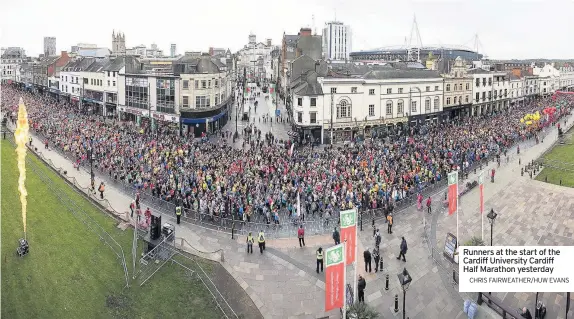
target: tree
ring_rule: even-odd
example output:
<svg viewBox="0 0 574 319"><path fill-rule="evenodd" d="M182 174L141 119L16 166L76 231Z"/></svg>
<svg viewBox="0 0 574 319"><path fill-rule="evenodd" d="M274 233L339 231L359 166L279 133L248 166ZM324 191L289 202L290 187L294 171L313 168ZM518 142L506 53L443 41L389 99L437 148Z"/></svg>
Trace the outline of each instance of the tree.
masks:
<svg viewBox="0 0 574 319"><path fill-rule="evenodd" d="M347 315L348 318L359 319L380 319L382 318L377 310L370 306L364 303L355 303L349 307L348 306Z"/></svg>
<svg viewBox="0 0 574 319"><path fill-rule="evenodd" d="M463 244L465 245L463 246L485 246L485 245L484 241L480 238L476 236L474 236Z"/></svg>

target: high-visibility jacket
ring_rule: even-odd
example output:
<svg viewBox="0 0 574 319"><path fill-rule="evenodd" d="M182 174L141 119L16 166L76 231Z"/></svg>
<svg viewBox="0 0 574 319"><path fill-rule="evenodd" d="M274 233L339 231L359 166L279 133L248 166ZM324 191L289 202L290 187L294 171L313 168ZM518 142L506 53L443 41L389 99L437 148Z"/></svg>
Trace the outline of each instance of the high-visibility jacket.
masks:
<svg viewBox="0 0 574 319"><path fill-rule="evenodd" d="M393 223L393 217L390 215L388 215L387 218L389 224L392 225Z"/></svg>
<svg viewBox="0 0 574 319"><path fill-rule="evenodd" d="M254 243L254 239L253 236L249 235L247 237L247 243L253 244Z"/></svg>
<svg viewBox="0 0 574 319"><path fill-rule="evenodd" d="M258 236L258 241L259 243L263 243L265 242L264 233L262 232L260 232Z"/></svg>
<svg viewBox="0 0 574 319"><path fill-rule="evenodd" d="M317 250L316 255L317 260L322 260L323 258L323 252L318 251Z"/></svg>
<svg viewBox="0 0 574 319"><path fill-rule="evenodd" d="M181 216L181 207L179 206L177 207L176 208L176 214L177 216Z"/></svg>

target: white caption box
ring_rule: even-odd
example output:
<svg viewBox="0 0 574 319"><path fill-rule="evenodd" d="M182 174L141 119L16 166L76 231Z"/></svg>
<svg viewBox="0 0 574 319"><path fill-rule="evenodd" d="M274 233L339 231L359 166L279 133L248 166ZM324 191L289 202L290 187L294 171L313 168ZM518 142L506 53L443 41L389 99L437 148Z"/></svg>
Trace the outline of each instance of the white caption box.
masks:
<svg viewBox="0 0 574 319"><path fill-rule="evenodd" d="M479 246L461 246L458 251L459 255L459 292L574 292L574 246L495 246L491 247Z"/></svg>

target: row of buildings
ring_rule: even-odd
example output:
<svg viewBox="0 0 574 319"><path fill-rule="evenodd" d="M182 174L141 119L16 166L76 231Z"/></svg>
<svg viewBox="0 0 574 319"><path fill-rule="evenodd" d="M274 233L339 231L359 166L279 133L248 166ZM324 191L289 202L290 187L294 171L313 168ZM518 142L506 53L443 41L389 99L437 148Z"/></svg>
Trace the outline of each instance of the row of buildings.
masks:
<svg viewBox="0 0 574 319"><path fill-rule="evenodd" d="M224 57L213 57L206 53L188 53L178 58L144 59L128 55L100 58L86 57L72 58L64 50L60 55L47 57L31 62L26 60L14 61L14 69L18 71L13 79L8 81L23 88L66 101L86 112L135 121L139 124L151 125L152 129L165 125L179 129L185 134L193 134L197 136L204 132L212 132L224 126L228 119L233 94L232 71L235 67L233 61ZM8 52L17 60L17 52Z"/></svg>
<svg viewBox="0 0 574 319"><path fill-rule="evenodd" d="M556 68L553 63L542 66L532 66L528 72L518 69L507 71L498 71L483 67L476 67L457 56L448 73L428 69L419 62L401 62L374 64L362 63L327 63L302 54L289 63L289 78L286 101L292 115L295 128L302 135L323 142L349 140L358 136L369 136L375 131L386 131L391 127L432 122L448 121L457 118L482 115L503 110L513 105L525 103L538 97L547 97L559 90L574 91L574 66Z"/></svg>

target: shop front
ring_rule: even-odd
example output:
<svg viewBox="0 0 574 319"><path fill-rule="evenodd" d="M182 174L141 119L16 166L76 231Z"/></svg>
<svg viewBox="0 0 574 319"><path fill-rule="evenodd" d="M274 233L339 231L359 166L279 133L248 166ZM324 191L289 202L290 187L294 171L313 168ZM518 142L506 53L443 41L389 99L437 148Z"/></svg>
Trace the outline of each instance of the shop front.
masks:
<svg viewBox="0 0 574 319"><path fill-rule="evenodd" d="M111 118L113 117L117 117L117 93L110 92L106 92L105 95L105 101L104 106L106 110L106 116Z"/></svg>
<svg viewBox="0 0 574 319"><path fill-rule="evenodd" d="M426 113L428 114L412 115L408 117L408 122L410 126L413 126L426 124L430 124L434 123L435 124L439 122L440 114L441 113Z"/></svg>
<svg viewBox="0 0 574 319"><path fill-rule="evenodd" d="M204 133L211 134L223 128L228 120L226 104L216 109L208 110L193 110L181 111L181 130L183 135L192 135L195 137L200 137Z"/></svg>
<svg viewBox="0 0 574 319"><path fill-rule="evenodd" d="M451 107L446 107L440 117L441 122L447 122L456 119L460 119L465 118L470 116L471 108L471 104L461 104L463 105L458 105Z"/></svg>
<svg viewBox="0 0 574 319"><path fill-rule="evenodd" d="M83 98L83 105L85 110L91 114L94 114L106 116L106 109L103 102L103 93L101 92L89 90L85 90Z"/></svg>
<svg viewBox="0 0 574 319"><path fill-rule="evenodd" d="M58 101L60 100L60 90L56 88L50 87L48 90L50 96Z"/></svg>
<svg viewBox="0 0 574 319"><path fill-rule="evenodd" d="M118 109L120 120L125 121L131 121L136 122L139 127L142 123L142 119L144 118L148 118L149 116L149 111L146 109L142 109L124 106L119 106Z"/></svg>
<svg viewBox="0 0 574 319"><path fill-rule="evenodd" d="M153 122L153 128L155 132L156 127L162 130L168 129L174 132L180 132L180 118L178 115L159 112L155 111L151 111Z"/></svg>

